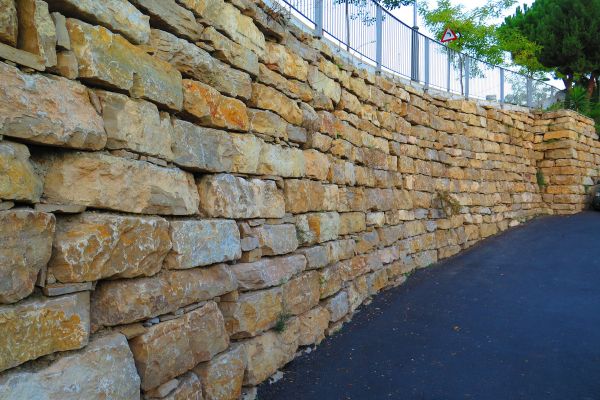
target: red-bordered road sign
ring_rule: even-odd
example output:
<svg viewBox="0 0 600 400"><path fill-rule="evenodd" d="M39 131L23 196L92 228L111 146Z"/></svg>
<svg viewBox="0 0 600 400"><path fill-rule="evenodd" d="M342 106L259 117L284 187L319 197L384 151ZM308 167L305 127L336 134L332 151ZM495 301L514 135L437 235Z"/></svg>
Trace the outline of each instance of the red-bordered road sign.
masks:
<svg viewBox="0 0 600 400"><path fill-rule="evenodd" d="M441 40L442 43L450 42L458 39L458 37L456 33L452 30L449 28L447 28L443 34Z"/></svg>

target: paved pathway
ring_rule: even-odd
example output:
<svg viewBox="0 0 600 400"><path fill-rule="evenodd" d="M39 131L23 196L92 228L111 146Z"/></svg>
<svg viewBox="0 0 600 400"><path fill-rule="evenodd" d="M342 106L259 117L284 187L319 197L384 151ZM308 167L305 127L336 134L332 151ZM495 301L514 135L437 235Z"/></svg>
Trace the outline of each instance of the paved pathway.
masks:
<svg viewBox="0 0 600 400"><path fill-rule="evenodd" d="M461 399L492 400L538 399L577 400L600 399L600 213L587 212L570 217L544 217L488 240L460 255L412 275L406 284L376 296L372 304L363 308L341 332L325 340L315 352L296 359L284 369L285 378L273 385L263 384L259 390L259 400L278 399L284 400L391 399L445 400Z"/></svg>

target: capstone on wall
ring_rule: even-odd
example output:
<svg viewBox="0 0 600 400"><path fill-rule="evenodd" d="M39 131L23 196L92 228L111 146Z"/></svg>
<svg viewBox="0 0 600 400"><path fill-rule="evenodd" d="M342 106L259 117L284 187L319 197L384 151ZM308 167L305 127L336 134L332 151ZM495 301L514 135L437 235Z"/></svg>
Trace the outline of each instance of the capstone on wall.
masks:
<svg viewBox="0 0 600 400"><path fill-rule="evenodd" d="M343 326L361 304L380 290L403 283L412 269L425 267L539 214L577 212L585 207L586 189L599 176L600 152L592 121L568 111L541 113L445 97L360 68L322 41L305 33L261 2L249 0L0 0L0 357L0 399L236 399L293 359L300 347L314 345Z"/></svg>

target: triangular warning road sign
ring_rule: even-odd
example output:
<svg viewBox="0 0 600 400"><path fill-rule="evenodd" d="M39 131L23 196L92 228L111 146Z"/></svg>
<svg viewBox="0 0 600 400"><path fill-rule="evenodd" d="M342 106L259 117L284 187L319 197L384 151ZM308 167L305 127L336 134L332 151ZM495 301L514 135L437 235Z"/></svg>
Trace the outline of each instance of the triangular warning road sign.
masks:
<svg viewBox="0 0 600 400"><path fill-rule="evenodd" d="M449 28L447 28L443 34L442 37L441 42L444 43L456 40L458 39L458 37L454 31Z"/></svg>

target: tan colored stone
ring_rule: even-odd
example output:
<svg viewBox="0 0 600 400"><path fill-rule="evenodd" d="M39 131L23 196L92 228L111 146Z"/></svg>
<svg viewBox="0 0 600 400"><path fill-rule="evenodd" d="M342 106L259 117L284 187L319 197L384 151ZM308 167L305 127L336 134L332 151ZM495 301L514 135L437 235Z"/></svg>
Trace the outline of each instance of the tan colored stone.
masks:
<svg viewBox="0 0 600 400"><path fill-rule="evenodd" d="M338 204L338 187L335 185L324 185L319 182L308 180L300 180L290 179L285 181L284 191L285 199L286 211L294 214L312 211L332 211L336 209Z"/></svg>
<svg viewBox="0 0 600 400"><path fill-rule="evenodd" d="M291 280L283 285L283 303L284 311L289 314L296 315L302 314L318 304L320 296L320 274L316 271L309 271Z"/></svg>
<svg viewBox="0 0 600 400"><path fill-rule="evenodd" d="M179 36L195 41L199 39L203 27L197 22L192 12L180 6L173 0L129 0L136 6L145 13L149 15L153 24L158 26Z"/></svg>
<svg viewBox="0 0 600 400"><path fill-rule="evenodd" d="M225 174L205 176L198 181L198 191L200 195L200 208L202 212L211 217L238 218L281 218L285 214L283 195L277 188L274 182L256 179L246 179Z"/></svg>
<svg viewBox="0 0 600 400"><path fill-rule="evenodd" d="M329 252L327 246L321 245L323 246L317 246L302 248L297 251L298 253L302 254L306 257L307 261L307 270L319 269L326 266L330 263L329 258Z"/></svg>
<svg viewBox="0 0 600 400"><path fill-rule="evenodd" d="M305 172L305 165L303 153L300 149L286 147L275 145L266 144L262 146L259 163L258 173L268 175L274 175L284 177L302 177Z"/></svg>
<svg viewBox="0 0 600 400"><path fill-rule="evenodd" d="M105 0L101 1L91 0L52 0L49 2L53 11L58 11L67 16L72 17L79 18L93 24L103 26L116 33L119 33L134 44L143 44L148 41L150 33L149 17L143 14L126 0Z"/></svg>
<svg viewBox="0 0 600 400"><path fill-rule="evenodd" d="M350 311L349 306L348 292L346 290L342 290L335 295L323 301L322 306L328 310L330 314L330 322L337 322L346 315Z"/></svg>
<svg viewBox="0 0 600 400"><path fill-rule="evenodd" d="M324 268L319 271L320 277L319 276L320 290L320 299L326 298L333 295L339 291L343 285L343 281L342 276L344 272L348 269L348 261L344 261L340 262L337 262Z"/></svg>
<svg viewBox="0 0 600 400"><path fill-rule="evenodd" d="M32 165L29 160L30 154L28 149L25 145L4 141L0 141L0 199L33 202L38 202L40 198L43 188L43 184L41 180L36 174Z"/></svg>
<svg viewBox="0 0 600 400"><path fill-rule="evenodd" d="M245 105L239 100L223 96L215 89L198 81L183 79L184 97L183 110L191 115L202 125L218 128L222 128L240 131L247 131L250 127Z"/></svg>
<svg viewBox="0 0 600 400"><path fill-rule="evenodd" d="M304 150L305 169L306 177L315 179L321 181L326 181L329 173L330 165L331 164L328 157L324 154L318 151L311 149L307 150Z"/></svg>
<svg viewBox="0 0 600 400"><path fill-rule="evenodd" d="M241 263L230 266L236 277L241 290L254 290L266 288L283 284L306 268L306 260L303 255L291 255L281 257L265 258L253 263Z"/></svg>
<svg viewBox="0 0 600 400"><path fill-rule="evenodd" d="M247 357L245 349L243 345L233 344L227 351L216 356L211 361L197 365L194 370L201 379L204 396L204 400L234 400L239 398L241 394L242 384L247 361Z"/></svg>
<svg viewBox="0 0 600 400"><path fill-rule="evenodd" d="M219 303L219 307L224 317L226 329L232 338L236 339L255 336L260 333L273 327L277 322L278 317L283 314L283 299L282 295L283 291L280 287L270 289L241 293L235 302L223 302Z"/></svg>
<svg viewBox="0 0 600 400"><path fill-rule="evenodd" d="M55 26L53 21L49 14L48 5L45 1L37 0L16 0L19 25L18 28L18 48L40 56L45 60L45 66L50 67L56 65L56 43L57 43Z"/></svg>
<svg viewBox="0 0 600 400"><path fill-rule="evenodd" d="M46 67L45 64L45 60L41 56L22 50L16 48L0 42L0 59L6 60L20 65L28 67L37 71L44 71Z"/></svg>
<svg viewBox="0 0 600 400"><path fill-rule="evenodd" d="M166 32L152 29L149 47L156 57L171 64L183 74L206 84L224 94L234 98L249 99L251 95L251 77L246 73L230 67L212 56L197 46Z"/></svg>
<svg viewBox="0 0 600 400"><path fill-rule="evenodd" d="M348 213L340 213L340 222L339 235L344 235L361 232L366 230L366 217L364 213L360 212L352 212Z"/></svg>
<svg viewBox="0 0 600 400"><path fill-rule="evenodd" d="M318 306L304 313L299 316L299 338L298 342L299 346L307 346L320 343L325 337L325 331L329 324L330 315L328 309Z"/></svg>
<svg viewBox="0 0 600 400"><path fill-rule="evenodd" d="M102 91L96 91L102 106L102 115L107 136L107 148L112 149L124 149L169 160L173 159L173 154L171 150L172 130L171 120L168 114L159 112L155 104L146 101L131 99L125 95Z"/></svg>
<svg viewBox="0 0 600 400"><path fill-rule="evenodd" d="M259 244L263 255L278 255L290 253L297 249L298 245L295 226L291 224L281 224L279 225L264 225L252 229L252 233L258 238Z"/></svg>
<svg viewBox="0 0 600 400"><path fill-rule="evenodd" d="M170 232L173 245L165 260L165 267L171 269L184 269L208 265L220 262L232 261L241 257L240 234L235 221L227 220L172 220L170 224Z"/></svg>
<svg viewBox="0 0 600 400"><path fill-rule="evenodd" d="M132 97L146 99L176 111L181 110L183 98L181 74L173 67L167 63L147 54L140 48L131 44L118 34L114 34L103 27L90 25L74 19L67 19L67 25L72 47L79 64L79 75L82 80L112 88L128 91Z"/></svg>
<svg viewBox="0 0 600 400"><path fill-rule="evenodd" d="M178 387L166 396L163 400L203 400L202 391L202 383L196 374L192 372L188 372L182 376L178 377Z"/></svg>
<svg viewBox="0 0 600 400"><path fill-rule="evenodd" d="M4 334L0 335L0 371L17 366L25 362L54 352L78 349L88 344L89 331L89 292L81 292L76 294L58 297L48 298L33 297L13 305L0 306L0 331Z"/></svg>
<svg viewBox="0 0 600 400"><path fill-rule="evenodd" d="M26 297L32 293L39 272L46 266L51 254L51 248L55 225L54 215L25 209L14 209L0 212L0 303L13 303Z"/></svg>
<svg viewBox="0 0 600 400"><path fill-rule="evenodd" d="M315 67L311 66L308 70L308 81L312 88L316 91L323 94L323 95L337 103L341 100L341 88L340 84L329 78Z"/></svg>
<svg viewBox="0 0 600 400"><path fill-rule="evenodd" d="M253 51L230 40L225 36L218 32L214 27L209 26L204 29L201 36L202 40L207 41L216 51L212 54L220 60L249 73L254 76L258 76L259 70L258 57Z"/></svg>
<svg viewBox="0 0 600 400"><path fill-rule="evenodd" d="M307 80L308 70L308 63L299 56L295 54L284 46L273 42L266 42L266 51L262 60L267 67L280 73L285 76L303 81Z"/></svg>
<svg viewBox="0 0 600 400"><path fill-rule="evenodd" d="M17 11L14 0L0 0L0 9L4 11L0 15L0 41L14 47L17 47L18 27Z"/></svg>
<svg viewBox="0 0 600 400"><path fill-rule="evenodd" d="M204 306L180 317L151 327L146 333L131 340L130 345L141 380L141 386L143 390L150 390L185 372L190 370L196 365L201 362L210 360L213 356L227 348L229 343L222 316L215 302L210 302Z"/></svg>
<svg viewBox="0 0 600 400"><path fill-rule="evenodd" d="M137 213L177 215L189 215L198 212L198 195L191 175L180 170L171 168L163 168L150 163L122 158L99 153L87 153L75 152L62 154L55 156L45 156L39 160L47 170L44 197L50 202L83 205L91 207Z"/></svg>
<svg viewBox="0 0 600 400"><path fill-rule="evenodd" d="M298 239L301 245L310 245L336 239L338 237L340 226L340 215L336 212L329 212L327 213L315 213L305 214L297 216L296 226Z"/></svg>
<svg viewBox="0 0 600 400"><path fill-rule="evenodd" d="M235 290L238 286L234 276L227 265L217 265L206 268L198 268L186 270L164 270L155 276L147 278L101 281L92 294L92 323L98 326L113 326L142 320L175 311L190 304L208 300ZM136 301L132 302L133 297Z"/></svg>
<svg viewBox="0 0 600 400"><path fill-rule="evenodd" d="M57 65L52 69L61 76L71 80L74 80L78 78L78 65L76 57L72 51L61 51L57 53Z"/></svg>
<svg viewBox="0 0 600 400"><path fill-rule="evenodd" d="M150 217L130 217L111 214L85 213L57 219L56 233L53 244L53 253L47 269L59 282L77 282L94 281L111 277L131 278L138 276L150 276L156 274L161 268L163 260L170 248L169 225L165 219Z"/></svg>
<svg viewBox="0 0 600 400"><path fill-rule="evenodd" d="M252 96L250 100L249 105L256 108L274 111L290 123L301 126L303 118L303 113L295 102L273 88L257 83L252 83Z"/></svg>
<svg viewBox="0 0 600 400"><path fill-rule="evenodd" d="M278 115L270 111L260 110L248 109L248 113L250 125L250 130L254 132L282 139L287 139L287 122Z"/></svg>
<svg viewBox="0 0 600 400"><path fill-rule="evenodd" d="M42 400L61 399L67 400L92 399L134 400L139 398L140 379L137 373L133 358L126 339L123 335L116 333L98 337L94 339L82 350L61 355L50 363L39 368L31 367L8 371L0 376L0 399L4 400L15 399L38 399Z"/></svg>
<svg viewBox="0 0 600 400"><path fill-rule="evenodd" d="M16 68L0 62L0 120L0 135L14 137L36 143L94 150L103 148L106 142L106 137L102 120L95 110L90 102L86 88L78 83L58 77L24 74Z"/></svg>
<svg viewBox="0 0 600 400"><path fill-rule="evenodd" d="M299 325L298 318L293 318L287 321L283 332L279 333L271 331L243 342L245 348L247 353L247 365L244 377L244 385L256 385L265 380L274 373L281 367L293 359L298 346Z"/></svg>

